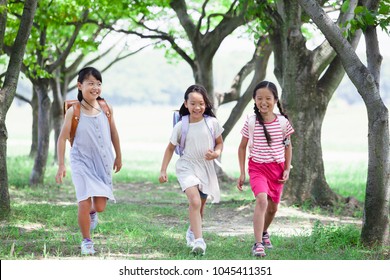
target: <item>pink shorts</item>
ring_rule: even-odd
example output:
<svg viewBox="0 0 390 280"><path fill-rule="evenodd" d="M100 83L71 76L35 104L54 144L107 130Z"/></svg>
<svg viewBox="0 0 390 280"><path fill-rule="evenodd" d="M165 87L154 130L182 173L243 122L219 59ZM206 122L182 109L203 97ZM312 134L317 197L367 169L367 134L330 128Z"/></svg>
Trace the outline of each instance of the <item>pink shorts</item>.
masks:
<svg viewBox="0 0 390 280"><path fill-rule="evenodd" d="M283 189L283 185L278 180L282 178L284 169L284 162L280 163L273 162L271 163L257 163L250 159L249 160L248 166L249 180L250 184L255 197L260 193L267 193L268 197L275 203L279 203L280 201Z"/></svg>

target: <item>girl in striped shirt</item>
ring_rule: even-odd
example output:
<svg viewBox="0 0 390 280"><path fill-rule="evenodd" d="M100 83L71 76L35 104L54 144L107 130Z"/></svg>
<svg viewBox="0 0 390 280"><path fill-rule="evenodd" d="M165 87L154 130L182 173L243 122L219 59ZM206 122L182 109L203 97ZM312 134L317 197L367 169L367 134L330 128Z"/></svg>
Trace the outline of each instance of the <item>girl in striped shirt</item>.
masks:
<svg viewBox="0 0 390 280"><path fill-rule="evenodd" d="M237 183L237 188L242 191L245 180L245 163L247 146L249 146L249 157L248 166L249 182L256 200L253 219L255 242L252 248L252 255L262 257L266 256L265 248L271 249L272 245L267 230L276 214L282 193L284 183L288 180L291 166L292 150L290 136L294 131L287 117L284 113L281 105L279 101L277 89L274 83L266 81L262 81L255 88L253 93L254 105L254 114L248 117L241 131L242 137L238 151L238 155L240 170L240 176ZM273 113L275 105L279 108L280 115Z"/></svg>

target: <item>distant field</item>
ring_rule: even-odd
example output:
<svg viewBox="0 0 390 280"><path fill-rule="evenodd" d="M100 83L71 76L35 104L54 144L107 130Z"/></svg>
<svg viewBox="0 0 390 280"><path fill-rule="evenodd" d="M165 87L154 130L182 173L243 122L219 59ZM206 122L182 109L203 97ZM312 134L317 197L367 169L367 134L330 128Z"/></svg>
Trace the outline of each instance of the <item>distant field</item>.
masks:
<svg viewBox="0 0 390 280"><path fill-rule="evenodd" d="M113 111L120 135L124 163L128 166L136 166L138 162L148 162L148 169L159 170L165 147L168 143L172 127L172 111L177 108L162 106L116 106ZM326 169L341 168L347 170L351 167L362 166L365 170L367 163L367 120L366 111L363 105L359 106L347 107L332 103L329 107L323 126L322 137L323 153ZM8 112L6 121L9 136L8 141L8 156L23 155L28 154L30 146L31 132L31 107L13 104ZM225 170L229 173L238 173L237 148L241 137L240 130L245 118L243 116L239 123L225 140L225 145L222 159ZM222 106L218 113L219 120L223 123L227 118L232 106ZM175 155L170 165L170 170L173 171L174 162L177 158ZM50 146L53 152L54 146L52 134ZM250 113L252 105L250 105L245 113Z"/></svg>

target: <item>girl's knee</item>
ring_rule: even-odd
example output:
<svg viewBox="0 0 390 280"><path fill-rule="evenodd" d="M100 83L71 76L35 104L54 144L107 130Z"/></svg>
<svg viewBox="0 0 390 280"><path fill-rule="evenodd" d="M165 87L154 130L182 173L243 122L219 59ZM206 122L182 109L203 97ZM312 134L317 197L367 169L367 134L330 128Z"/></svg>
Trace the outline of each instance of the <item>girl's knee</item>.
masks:
<svg viewBox="0 0 390 280"><path fill-rule="evenodd" d="M267 208L267 212L272 215L275 215L278 209L276 208L278 207L274 208L270 207L272 208Z"/></svg>
<svg viewBox="0 0 390 280"><path fill-rule="evenodd" d="M191 197L189 200L189 204L191 208L196 209L200 209L202 205L201 200L200 198L195 197Z"/></svg>
<svg viewBox="0 0 390 280"><path fill-rule="evenodd" d="M106 205L102 205L96 206L95 204L94 210L97 212L103 212L105 209Z"/></svg>
<svg viewBox="0 0 390 280"><path fill-rule="evenodd" d="M274 203L273 201L269 201L268 203L267 212L274 215L278 210L278 203Z"/></svg>
<svg viewBox="0 0 390 280"><path fill-rule="evenodd" d="M107 198L103 197L95 197L93 203L93 210L97 212L103 212L105 210L107 201Z"/></svg>

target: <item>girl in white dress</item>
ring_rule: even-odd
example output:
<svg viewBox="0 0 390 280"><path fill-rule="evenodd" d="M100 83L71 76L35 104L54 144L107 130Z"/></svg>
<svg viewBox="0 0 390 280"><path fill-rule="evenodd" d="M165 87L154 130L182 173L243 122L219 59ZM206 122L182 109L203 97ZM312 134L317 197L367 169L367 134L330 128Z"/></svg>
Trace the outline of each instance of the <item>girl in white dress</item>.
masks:
<svg viewBox="0 0 390 280"><path fill-rule="evenodd" d="M185 145L182 156L178 160L176 164L176 174L181 187L188 199L189 205L189 216L190 226L187 231L186 236L188 246L192 247L192 252L196 254L204 254L206 249L206 244L202 235L202 220L204 208L208 194L212 197L214 202L219 202L220 196L219 185L213 161L220 157L223 147L222 128L212 111L213 107L207 96L207 93L204 87L200 85L192 85L186 91L184 97L184 102L179 111L181 117L189 115L189 126L185 141ZM168 181L168 179L166 171L176 146L180 144L183 122L179 121L174 127L170 141L165 151L160 173L159 182L163 183ZM209 119L206 123L206 118L211 118Z"/></svg>

